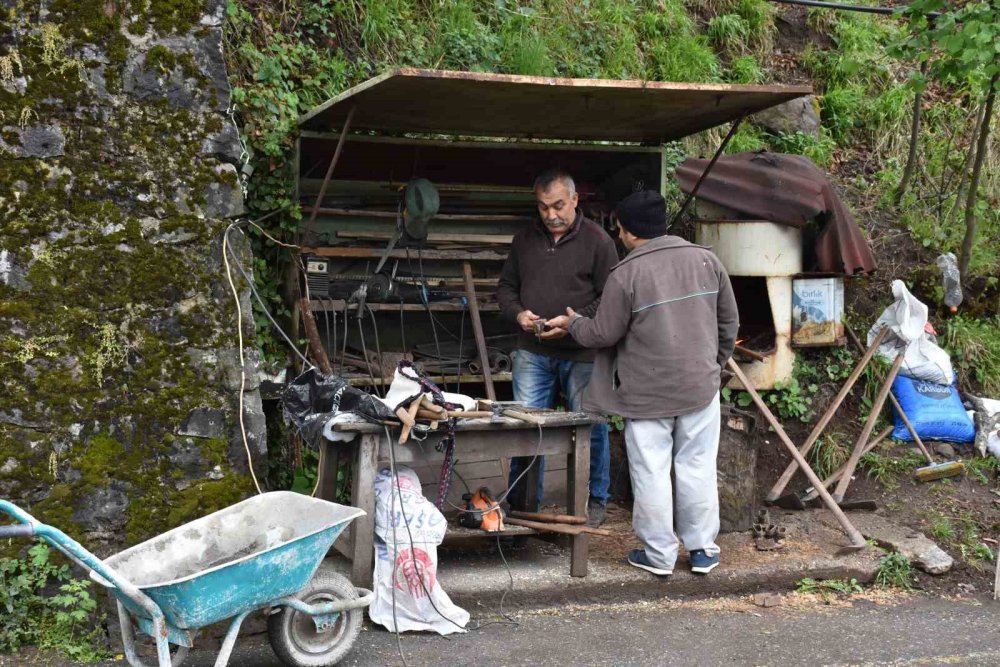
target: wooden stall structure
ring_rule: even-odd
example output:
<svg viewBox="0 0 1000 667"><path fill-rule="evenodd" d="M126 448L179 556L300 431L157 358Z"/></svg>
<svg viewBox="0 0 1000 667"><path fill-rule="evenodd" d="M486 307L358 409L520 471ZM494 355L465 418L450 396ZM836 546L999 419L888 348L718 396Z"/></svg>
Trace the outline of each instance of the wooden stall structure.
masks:
<svg viewBox="0 0 1000 667"><path fill-rule="evenodd" d="M574 175L583 213L613 232L609 214L620 199L638 189L666 190L671 165L664 144L810 93L808 86L765 86L557 78L397 68L344 92L302 116L296 148L296 197L303 211L299 232L303 273L298 282L333 370L353 384L380 388L389 383L399 358L409 355L444 388L480 397L510 398L511 352L517 339L514 324L501 318L495 296L497 280L514 234L538 220L531 185L539 171L558 166ZM400 225L404 187L412 178L429 178L440 196L440 211L429 223L427 241L387 247ZM506 487L499 465L465 470L471 486ZM469 267L487 352L483 360L476 352L470 294L462 270ZM547 475L546 493L561 493L560 485L564 475ZM566 465L551 459L548 470ZM385 256L380 274L374 271Z"/></svg>

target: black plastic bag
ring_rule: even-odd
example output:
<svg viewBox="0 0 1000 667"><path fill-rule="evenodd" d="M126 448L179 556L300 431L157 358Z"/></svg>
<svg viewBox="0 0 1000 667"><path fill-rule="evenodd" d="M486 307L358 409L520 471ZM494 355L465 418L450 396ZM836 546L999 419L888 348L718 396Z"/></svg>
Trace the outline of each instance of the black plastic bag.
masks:
<svg viewBox="0 0 1000 667"><path fill-rule="evenodd" d="M282 401L286 416L296 427L308 446L317 450L323 439L323 425L338 412L352 412L367 421L375 423L397 419L392 411L380 401L365 392L351 386L341 377L334 375L325 375L315 368L303 373L292 381L283 394Z"/></svg>

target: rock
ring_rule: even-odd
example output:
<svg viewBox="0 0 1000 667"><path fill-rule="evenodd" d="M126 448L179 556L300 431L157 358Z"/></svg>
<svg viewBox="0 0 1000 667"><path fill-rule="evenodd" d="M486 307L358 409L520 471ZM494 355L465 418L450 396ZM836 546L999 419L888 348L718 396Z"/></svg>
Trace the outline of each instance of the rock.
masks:
<svg viewBox="0 0 1000 667"><path fill-rule="evenodd" d="M230 87L222 51L222 28L210 27L198 32L196 36L192 35L178 36L158 40L147 45L147 49L156 46L165 48L177 55L189 55L197 71L193 72L178 63L166 73L159 66L146 68L146 52L130 52L123 77L123 90L138 101L164 100L173 107L195 110L224 112L230 104Z"/></svg>
<svg viewBox="0 0 1000 667"><path fill-rule="evenodd" d="M223 163L215 167L216 174L220 176L220 180L209 184L203 192L206 203L203 210L205 217L214 219L229 218L240 216L244 211L242 189L237 185L238 179L236 167L232 164Z"/></svg>
<svg viewBox="0 0 1000 667"><path fill-rule="evenodd" d="M179 435L206 438L221 438L225 431L226 416L224 411L216 408L201 407L190 411L184 421L175 433Z"/></svg>
<svg viewBox="0 0 1000 667"><path fill-rule="evenodd" d="M0 86L5 91L11 94L18 94L23 95L27 90L27 80L23 75L9 80L0 80Z"/></svg>
<svg viewBox="0 0 1000 667"><path fill-rule="evenodd" d="M102 487L79 499L77 507L72 516L72 520L88 531L99 530L103 531L120 529L124 527L127 518L126 513L129 503L124 483L117 481L113 481L108 486Z"/></svg>
<svg viewBox="0 0 1000 667"><path fill-rule="evenodd" d="M205 155L214 156L226 162L234 164L240 164L242 160L243 150L236 125L231 120L225 119L221 130L213 134L208 135L201 144L201 153Z"/></svg>
<svg viewBox="0 0 1000 667"><path fill-rule="evenodd" d="M956 454L953 446L944 442L934 444L934 452L945 459L950 460L954 460Z"/></svg>
<svg viewBox="0 0 1000 667"><path fill-rule="evenodd" d="M1 467L0 465L0 474L9 474L15 471L19 466L17 460L10 456Z"/></svg>
<svg viewBox="0 0 1000 667"><path fill-rule="evenodd" d="M0 283L18 291L25 291L29 289L30 285L27 278L27 268L22 265L11 251L4 249L0 249Z"/></svg>
<svg viewBox="0 0 1000 667"><path fill-rule="evenodd" d="M752 120L775 134L792 134L799 132L812 136L819 136L820 120L815 96L801 97L757 113L752 116Z"/></svg>
<svg viewBox="0 0 1000 667"><path fill-rule="evenodd" d="M3 126L4 133L12 132L18 134L18 140L16 144L9 144L0 136L0 147L8 151L18 158L50 158L64 155L65 139L60 126L55 123L47 125L34 125L26 127Z"/></svg>
<svg viewBox="0 0 1000 667"><path fill-rule="evenodd" d="M906 556L913 565L930 574L942 574L950 570L953 564L953 559L932 541L921 533L894 523L884 517L868 513L852 513L851 520L857 529L867 538L876 540L880 546L894 550Z"/></svg>
<svg viewBox="0 0 1000 667"><path fill-rule="evenodd" d="M202 448L198 445L190 438L174 440L171 444L170 452L166 455L168 459L174 467L180 469L189 474L200 474L204 467L203 454Z"/></svg>
<svg viewBox="0 0 1000 667"><path fill-rule="evenodd" d="M782 604L784 600L782 595L774 593L758 593L753 596L752 600L755 605L766 608L778 606Z"/></svg>

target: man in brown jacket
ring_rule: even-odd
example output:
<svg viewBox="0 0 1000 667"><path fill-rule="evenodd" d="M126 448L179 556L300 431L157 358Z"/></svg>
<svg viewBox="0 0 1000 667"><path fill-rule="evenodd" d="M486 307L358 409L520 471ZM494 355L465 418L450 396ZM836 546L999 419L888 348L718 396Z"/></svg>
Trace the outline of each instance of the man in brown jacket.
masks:
<svg viewBox="0 0 1000 667"><path fill-rule="evenodd" d="M595 313L607 275L619 259L612 238L602 227L584 217L578 209L578 196L573 178L564 171L553 169L542 173L535 180L534 191L539 218L534 224L528 225L515 236L498 283L497 298L505 318L517 324L520 334L513 360L513 398L528 407L553 408L560 392L565 396L567 407L572 410L580 410L584 388L591 377L595 352L580 345L561 328L535 334L535 325L562 313L568 305L588 315ZM592 427L588 516L588 522L595 526L603 522L610 483L610 454L606 424L600 423ZM513 484L531 462L533 457L518 457L511 461L509 482ZM534 504L528 509L535 510L542 497L544 460L538 457L539 475ZM513 505L525 500L527 495L523 480L514 487L510 498Z"/></svg>
<svg viewBox="0 0 1000 667"><path fill-rule="evenodd" d="M631 551L628 563L658 575L671 575L678 552L678 536L689 553L693 572L706 574L719 564L719 548L715 541L720 527L716 469L720 422L719 392L721 369L734 350L739 318L729 277L712 251L667 234L664 198L653 192L638 192L627 197L614 209L619 223L619 236L630 253L610 271L598 310L592 319L567 308L567 315L548 320L550 326L566 329L581 346L600 349L591 381L584 396L584 409L620 415L626 419L625 438L634 496L633 527L645 548ZM671 467L675 474L675 486L671 482Z"/></svg>

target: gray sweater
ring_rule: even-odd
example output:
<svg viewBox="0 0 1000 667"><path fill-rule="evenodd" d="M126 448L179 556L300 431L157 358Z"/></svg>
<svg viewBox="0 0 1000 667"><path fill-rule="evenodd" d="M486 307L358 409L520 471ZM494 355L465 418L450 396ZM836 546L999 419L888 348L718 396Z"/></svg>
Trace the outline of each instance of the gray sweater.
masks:
<svg viewBox="0 0 1000 667"><path fill-rule="evenodd" d="M546 320L566 313L567 306L588 315L594 314L610 270L619 261L613 240L601 227L578 213L573 226L555 244L540 220L526 227L514 237L511 249L498 282L497 298L505 318L514 322L518 313L527 309ZM592 361L596 352L584 348L571 337L541 341L531 334L521 331L517 347L536 353L574 361Z"/></svg>
<svg viewBox="0 0 1000 667"><path fill-rule="evenodd" d="M653 239L635 249L612 269L604 288L600 305L593 318L578 315L571 319L569 330L574 339L585 347L600 348L592 377L584 396L584 409L638 419L676 417L696 411L708 404L719 389L720 371L734 350L738 326L737 307L728 275L711 250L671 235Z"/></svg>

